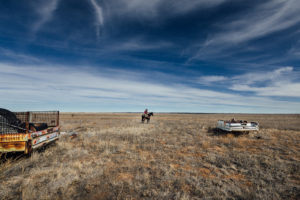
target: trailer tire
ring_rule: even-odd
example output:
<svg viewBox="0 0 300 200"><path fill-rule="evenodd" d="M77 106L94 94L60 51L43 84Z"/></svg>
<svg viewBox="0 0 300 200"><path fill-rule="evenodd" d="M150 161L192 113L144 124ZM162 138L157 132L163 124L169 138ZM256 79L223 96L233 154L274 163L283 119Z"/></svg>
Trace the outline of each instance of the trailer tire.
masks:
<svg viewBox="0 0 300 200"><path fill-rule="evenodd" d="M30 157L32 153L32 149L33 151L32 146L32 140L28 140L26 144L25 152L24 152L28 158L29 157Z"/></svg>

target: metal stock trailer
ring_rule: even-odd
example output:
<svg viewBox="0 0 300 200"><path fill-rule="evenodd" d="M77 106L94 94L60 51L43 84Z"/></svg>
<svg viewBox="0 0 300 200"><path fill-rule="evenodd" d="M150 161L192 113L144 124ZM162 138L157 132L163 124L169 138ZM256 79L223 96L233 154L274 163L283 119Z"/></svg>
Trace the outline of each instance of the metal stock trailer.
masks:
<svg viewBox="0 0 300 200"><path fill-rule="evenodd" d="M0 153L15 152L23 152L26 154L31 154L32 150L43 146L58 139L60 134L59 123L59 111L53 111L23 112L10 112L4 109L0 109Z"/></svg>

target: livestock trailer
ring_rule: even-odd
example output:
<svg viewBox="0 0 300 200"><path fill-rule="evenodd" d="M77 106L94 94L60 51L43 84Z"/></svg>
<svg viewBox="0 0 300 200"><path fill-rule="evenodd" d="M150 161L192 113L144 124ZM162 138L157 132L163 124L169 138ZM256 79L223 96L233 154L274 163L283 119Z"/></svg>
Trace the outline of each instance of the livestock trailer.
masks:
<svg viewBox="0 0 300 200"><path fill-rule="evenodd" d="M259 129L259 123L257 122L250 122L239 120L237 120L233 119L228 121L222 120L218 120L217 125L217 129L228 132L243 132L258 131Z"/></svg>
<svg viewBox="0 0 300 200"><path fill-rule="evenodd" d="M11 112L4 109L0 109L0 153L17 152L23 152L26 154L31 154L32 150L43 146L49 143L56 141L59 137L60 133L59 122L59 111L18 112Z"/></svg>

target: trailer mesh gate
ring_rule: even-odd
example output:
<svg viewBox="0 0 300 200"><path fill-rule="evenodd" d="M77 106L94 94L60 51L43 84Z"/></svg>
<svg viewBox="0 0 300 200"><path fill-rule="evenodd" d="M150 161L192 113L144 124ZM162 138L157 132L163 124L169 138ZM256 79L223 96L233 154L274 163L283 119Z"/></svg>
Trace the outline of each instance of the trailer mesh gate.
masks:
<svg viewBox="0 0 300 200"><path fill-rule="evenodd" d="M27 112L10 112L6 110L2 109L0 111L0 134L21 133L23 133L28 132L29 124L45 124L49 127L52 127L59 126L59 111L49 111L43 112L45 111Z"/></svg>

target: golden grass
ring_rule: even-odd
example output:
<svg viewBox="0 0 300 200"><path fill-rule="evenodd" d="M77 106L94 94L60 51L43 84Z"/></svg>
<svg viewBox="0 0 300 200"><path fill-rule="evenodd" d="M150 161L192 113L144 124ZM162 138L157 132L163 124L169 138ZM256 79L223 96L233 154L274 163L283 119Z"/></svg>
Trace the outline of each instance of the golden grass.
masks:
<svg viewBox="0 0 300 200"><path fill-rule="evenodd" d="M189 114L156 114L149 124L140 124L140 114L90 114L66 113L61 115L62 131L74 131L78 133L77 137L62 136L60 140L43 151L33 153L32 157L16 159L12 157L0 165L0 199L194 199L295 199L299 199L300 192L300 122L300 115L273 115L203 114L199 115ZM262 128L260 132L237 136L233 134L217 134L213 132L217 119L229 119L233 117L253 121L259 121Z"/></svg>

